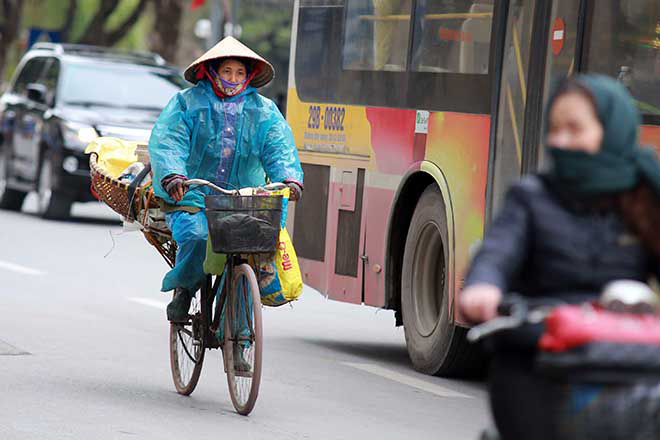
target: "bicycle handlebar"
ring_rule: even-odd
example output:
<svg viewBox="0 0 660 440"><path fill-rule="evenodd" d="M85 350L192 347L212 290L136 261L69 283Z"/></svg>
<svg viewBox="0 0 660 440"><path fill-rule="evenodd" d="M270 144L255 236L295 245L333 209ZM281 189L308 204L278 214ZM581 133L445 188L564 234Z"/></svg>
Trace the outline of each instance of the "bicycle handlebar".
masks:
<svg viewBox="0 0 660 440"><path fill-rule="evenodd" d="M193 185L199 185L206 186L220 193L227 195L240 195L240 190L226 190L206 180L202 179L190 179L183 183L184 187L189 187ZM275 182L258 188L268 191L274 191L286 188L287 186L286 184L279 182Z"/></svg>
<svg viewBox="0 0 660 440"><path fill-rule="evenodd" d="M214 190L223 194L230 195L237 195L239 191L235 190L226 190L206 180L202 179L190 179L183 183L184 187L189 187L193 185L197 185L206 186Z"/></svg>
<svg viewBox="0 0 660 440"><path fill-rule="evenodd" d="M564 303L563 301L555 299L524 299L517 295L513 295L505 300L498 306L498 317L475 326L470 329L467 334L467 338L469 342L475 342L500 331L513 329L521 326L526 323L533 324L541 323L554 307Z"/></svg>

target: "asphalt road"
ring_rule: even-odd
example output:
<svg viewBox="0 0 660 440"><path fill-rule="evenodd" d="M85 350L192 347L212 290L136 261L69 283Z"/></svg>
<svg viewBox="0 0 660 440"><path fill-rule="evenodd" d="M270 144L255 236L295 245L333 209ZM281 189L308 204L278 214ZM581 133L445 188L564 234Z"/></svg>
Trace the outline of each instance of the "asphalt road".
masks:
<svg viewBox="0 0 660 440"><path fill-rule="evenodd" d="M264 308L265 343L264 374L257 407L248 418L236 414L231 404L218 351L207 356L199 385L190 397L179 396L174 390L169 369L168 330L164 309L169 297L159 292L161 278L167 270L166 264L138 232L123 232L113 212L99 204L75 205L72 222L44 221L34 214L34 199L28 198L23 214L0 211L0 439L257 439L477 439L479 431L490 423L483 384L425 376L412 370L408 362L402 328L395 328L392 312L330 301L308 287L294 307Z"/></svg>

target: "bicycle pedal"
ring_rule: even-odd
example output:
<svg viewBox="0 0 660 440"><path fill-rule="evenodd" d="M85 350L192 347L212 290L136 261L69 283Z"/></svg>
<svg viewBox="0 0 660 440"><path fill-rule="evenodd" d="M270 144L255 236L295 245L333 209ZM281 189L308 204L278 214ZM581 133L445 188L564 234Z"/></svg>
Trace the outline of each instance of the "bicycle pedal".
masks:
<svg viewBox="0 0 660 440"><path fill-rule="evenodd" d="M234 374L235 376L242 377L247 377L251 378L253 377L253 373L250 371L235 371Z"/></svg>

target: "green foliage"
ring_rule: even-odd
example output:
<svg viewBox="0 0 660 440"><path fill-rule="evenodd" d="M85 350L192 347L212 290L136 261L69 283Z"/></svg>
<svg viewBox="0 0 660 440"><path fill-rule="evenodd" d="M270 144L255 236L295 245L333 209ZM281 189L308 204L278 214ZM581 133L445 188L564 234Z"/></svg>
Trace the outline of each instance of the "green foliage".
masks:
<svg viewBox="0 0 660 440"><path fill-rule="evenodd" d="M26 29L32 27L36 27L48 29L58 29L65 23L67 0L62 1L52 0L26 0L24 4L24 10L22 27Z"/></svg>
<svg viewBox="0 0 660 440"><path fill-rule="evenodd" d="M117 43L116 47L134 50L147 50L147 40L146 36L151 28L153 20L148 13L142 15L138 21L122 40ZM117 26L127 18L135 8L140 0L122 0L114 14L109 18L108 23L109 28L111 29Z"/></svg>
<svg viewBox="0 0 660 440"><path fill-rule="evenodd" d="M27 0L25 4L23 28L38 27L53 30L58 30L64 25L69 4L69 0ZM79 39L99 7L101 0L78 0L78 6L75 12L75 17L72 28L70 42L75 42ZM151 27L151 19L148 14L144 14L137 23L116 46L128 49L146 50L146 40L145 36ZM114 28L127 18L137 5L140 0L121 0L117 8L109 18L107 25L108 29Z"/></svg>
<svg viewBox="0 0 660 440"><path fill-rule="evenodd" d="M24 0L23 20L21 24L22 32L15 48L9 51L7 61L7 67L4 71L4 80L9 80L14 71L17 64L23 54L24 43L27 36L27 30L34 27L52 30L59 30L64 25L69 6L69 0ZM136 24L116 46L127 49L147 50L147 34L151 31L153 19L148 7L146 12L141 17ZM78 0L70 36L69 42L75 42L81 37L89 22L97 11L101 0ZM116 26L129 16L140 0L121 0L117 8L108 21L108 25L111 29Z"/></svg>
<svg viewBox="0 0 660 440"><path fill-rule="evenodd" d="M275 78L271 84L263 89L262 93L274 99L287 94L287 86L292 7L292 1L275 2L255 0L232 0L237 2L238 20L242 27L242 41L273 64L276 72ZM32 27L36 27L58 31L65 23L70 0L25 0L22 28L26 30ZM148 50L148 35L152 31L154 16L152 2L136 24L116 46L121 48L139 50ZM70 36L70 42L76 42L82 35L98 9L101 0L78 0ZM110 17L106 25L110 29L115 27L129 16L140 0L121 0L117 8ZM209 4L211 0L207 0L206 5L193 12L187 6L183 12L188 16L192 15L200 18L209 16L210 10ZM10 66L5 71L5 75L10 75L22 53L15 51L9 58ZM181 38L195 38L184 33Z"/></svg>

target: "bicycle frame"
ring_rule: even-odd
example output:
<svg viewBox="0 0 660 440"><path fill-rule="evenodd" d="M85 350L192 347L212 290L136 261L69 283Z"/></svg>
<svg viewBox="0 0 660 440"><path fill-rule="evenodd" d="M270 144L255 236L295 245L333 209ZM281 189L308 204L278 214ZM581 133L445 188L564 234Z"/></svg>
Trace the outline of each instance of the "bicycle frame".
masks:
<svg viewBox="0 0 660 440"><path fill-rule="evenodd" d="M205 338L205 345L209 348L217 348L221 346L222 342L217 336L221 323L222 314L233 282L233 277L234 267L247 261L239 255L235 254L229 254L223 275L215 275L215 280L212 279L214 275L208 274L203 291L202 316L204 320ZM252 333L252 329L249 312L246 316L248 320L248 327ZM221 292L218 292L223 276L225 277ZM215 298L215 307L212 306Z"/></svg>
<svg viewBox="0 0 660 440"><path fill-rule="evenodd" d="M215 275L215 281L212 274L207 275L203 288L201 309L202 315L205 346L209 348L217 348L223 344L216 336L219 329L222 313L228 293L227 287L232 285L233 277L234 267L247 261L239 255L233 254L228 254L224 272L225 280L222 291L218 296L217 294L223 275ZM240 195L240 190L226 190L204 179L188 179L183 185L189 188L194 185L206 186L221 194L230 195ZM279 182L275 182L259 188L270 191L286 188L285 184ZM213 300L217 297L215 308L213 308ZM250 318L248 312L247 316L248 322ZM249 325L251 332L253 327Z"/></svg>
<svg viewBox="0 0 660 440"><path fill-rule="evenodd" d="M223 348L223 362L232 403L239 414L248 415L254 407L258 396L261 379L263 344L263 329L259 283L255 272L257 264L249 264L257 255L248 259L243 251L251 248L219 247L227 257L222 274L207 274L199 290L199 304L194 304L191 319L184 323L171 323L170 328L170 363L175 387L180 394L189 395L194 391L199 379L206 349ZM270 192L287 187L279 182L262 187L228 191L200 178L184 182L184 187L188 188L192 185L204 185L231 198L241 196L259 197L263 195L263 191ZM231 229L222 230L229 233L241 233ZM225 200L231 205L235 200Z"/></svg>

